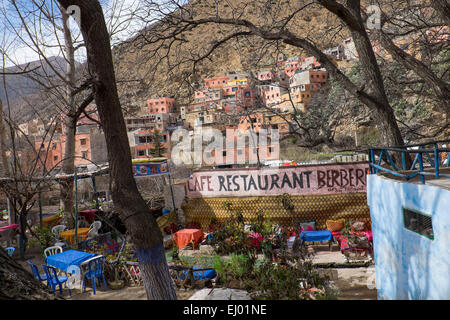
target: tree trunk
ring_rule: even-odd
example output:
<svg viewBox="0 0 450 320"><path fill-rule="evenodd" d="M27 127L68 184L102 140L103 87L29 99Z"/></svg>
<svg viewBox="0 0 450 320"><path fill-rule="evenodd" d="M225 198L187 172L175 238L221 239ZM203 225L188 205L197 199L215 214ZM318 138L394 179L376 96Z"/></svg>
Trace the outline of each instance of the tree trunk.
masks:
<svg viewBox="0 0 450 320"><path fill-rule="evenodd" d="M165 257L161 233L156 222L144 200L139 193L133 175L131 165L131 156L125 124L118 96L108 32L106 27L102 9L98 1L90 0L57 0L65 8L74 5L80 6L81 20L80 28L86 45L89 71L94 83L95 98L107 145L111 182L112 197L115 205L120 213L121 218L129 232L137 254L145 288L149 299L176 299L176 295Z"/></svg>
<svg viewBox="0 0 450 320"><path fill-rule="evenodd" d="M35 300L40 299L51 300L56 299L55 295L52 293L31 274L9 256L5 250L0 250L0 300Z"/></svg>
<svg viewBox="0 0 450 320"><path fill-rule="evenodd" d="M65 56L67 64L66 67L67 87L66 92L67 112L64 120L66 129L65 136L65 143L64 158L62 164L62 171L66 174L74 174L75 148L75 143L76 125L77 119L74 119L75 111L75 102L72 93L75 88L75 61L74 54L75 50L73 44L71 32L69 28L69 17L65 9L60 7L62 18L64 34L66 57ZM73 225L74 221L73 215L74 205L74 190L73 192L74 183L73 178L60 183L60 193L62 201L63 220L66 225Z"/></svg>
<svg viewBox="0 0 450 320"><path fill-rule="evenodd" d="M1 166L2 170L1 171L2 177L9 177L10 175L9 166L6 153L6 140L4 123L3 118L3 112L0 112L0 144L1 162ZM0 111L4 110L3 109L2 100L0 100Z"/></svg>
<svg viewBox="0 0 450 320"><path fill-rule="evenodd" d="M384 146L400 146L404 145L403 139L397 125L393 109L390 105L385 90L383 80L375 54L373 50L372 44L365 29L360 11L361 7L359 0L347 1L349 10L359 25L359 28L350 28L351 34L353 38L360 62L362 66L363 75L366 81L366 88L371 95L377 102L377 106L376 115Z"/></svg>
<svg viewBox="0 0 450 320"><path fill-rule="evenodd" d="M71 118L67 116L65 138L64 159L62 165L62 169L63 173L68 174L73 174L74 172L75 139L75 135L76 129ZM73 225L74 221L73 215L74 205L74 179L69 179L60 182L60 195L62 203L63 217L64 223L68 226Z"/></svg>

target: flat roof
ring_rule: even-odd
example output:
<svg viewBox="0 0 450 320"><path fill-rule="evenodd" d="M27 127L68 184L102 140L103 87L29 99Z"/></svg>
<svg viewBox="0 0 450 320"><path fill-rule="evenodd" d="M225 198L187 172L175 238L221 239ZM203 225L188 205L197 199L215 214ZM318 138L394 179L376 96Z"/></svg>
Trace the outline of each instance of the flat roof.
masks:
<svg viewBox="0 0 450 320"><path fill-rule="evenodd" d="M434 186L450 190L450 178L444 177L439 177L438 180L435 176L425 175L425 184L427 185ZM386 172L380 172L377 174L386 178L407 183L423 184L422 183L419 175L409 180L406 180L400 177L398 177ZM439 169L439 173L450 175L450 167L443 167ZM424 169L424 172L430 173L434 173L434 168L428 168L430 167ZM399 173L406 174L411 174L418 171L417 170L413 171L399 171Z"/></svg>

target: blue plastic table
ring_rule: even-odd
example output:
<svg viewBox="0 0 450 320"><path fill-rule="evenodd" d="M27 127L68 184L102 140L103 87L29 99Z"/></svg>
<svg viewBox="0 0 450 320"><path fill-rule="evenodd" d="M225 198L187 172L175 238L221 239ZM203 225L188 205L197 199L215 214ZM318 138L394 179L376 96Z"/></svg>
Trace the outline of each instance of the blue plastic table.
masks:
<svg viewBox="0 0 450 320"><path fill-rule="evenodd" d="M193 274L194 280L205 279L210 279L214 278L217 274L215 270L213 269L209 269L201 271L194 271L197 269L206 269L200 267L194 266L193 269ZM182 280L184 280L188 273L188 270L183 270L180 275L179 279Z"/></svg>
<svg viewBox="0 0 450 320"><path fill-rule="evenodd" d="M49 265L57 268L64 271L67 271L67 268L71 265L80 266L82 262L83 262L97 255L93 253L89 253L81 251L73 250L68 250L61 253L50 256L46 258L46 263Z"/></svg>
<svg viewBox="0 0 450 320"><path fill-rule="evenodd" d="M330 247L331 249L331 242L335 242L332 234L331 231L327 230L319 230L317 231L302 231L300 235L300 240L302 245L305 241L313 242L316 241L329 241Z"/></svg>

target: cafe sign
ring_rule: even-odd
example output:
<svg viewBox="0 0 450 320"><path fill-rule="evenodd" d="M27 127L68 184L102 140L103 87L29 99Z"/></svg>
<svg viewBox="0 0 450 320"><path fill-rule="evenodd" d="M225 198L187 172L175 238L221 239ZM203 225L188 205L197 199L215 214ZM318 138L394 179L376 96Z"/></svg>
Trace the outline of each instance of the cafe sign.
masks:
<svg viewBox="0 0 450 320"><path fill-rule="evenodd" d="M329 164L302 166L294 166L245 169L203 170L195 172L190 175L187 185L187 196L192 198L197 197L229 197L266 196L274 196L286 193L293 195L315 195L366 192L366 176L369 169L368 163L364 162L357 163Z"/></svg>

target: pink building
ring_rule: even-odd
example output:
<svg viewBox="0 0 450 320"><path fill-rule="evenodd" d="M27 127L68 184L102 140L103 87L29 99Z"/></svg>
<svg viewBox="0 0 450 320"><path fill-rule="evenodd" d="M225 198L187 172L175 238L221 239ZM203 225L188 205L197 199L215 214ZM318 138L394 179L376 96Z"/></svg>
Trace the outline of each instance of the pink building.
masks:
<svg viewBox="0 0 450 320"><path fill-rule="evenodd" d="M269 106L279 104L282 102L282 96L286 90L287 89L280 87L279 83L273 83L275 84L259 86L259 92L258 92L262 102L266 105Z"/></svg>
<svg viewBox="0 0 450 320"><path fill-rule="evenodd" d="M284 65L284 71L286 75L290 78L291 76L295 74L295 72L301 68L301 61L299 57L294 57L287 59Z"/></svg>
<svg viewBox="0 0 450 320"><path fill-rule="evenodd" d="M227 81L229 80L229 76L221 76L223 77L218 77L208 78L204 79L205 84L205 88L209 88L222 87L227 85Z"/></svg>
<svg viewBox="0 0 450 320"><path fill-rule="evenodd" d="M257 75L257 79L260 81L272 81L274 77L274 74L272 70L260 70L262 71L258 71Z"/></svg>
<svg viewBox="0 0 450 320"><path fill-rule="evenodd" d="M173 98L166 97L162 97L160 98L148 99L147 102L148 110L149 114L168 113L173 113L175 108L174 109L175 99Z"/></svg>

